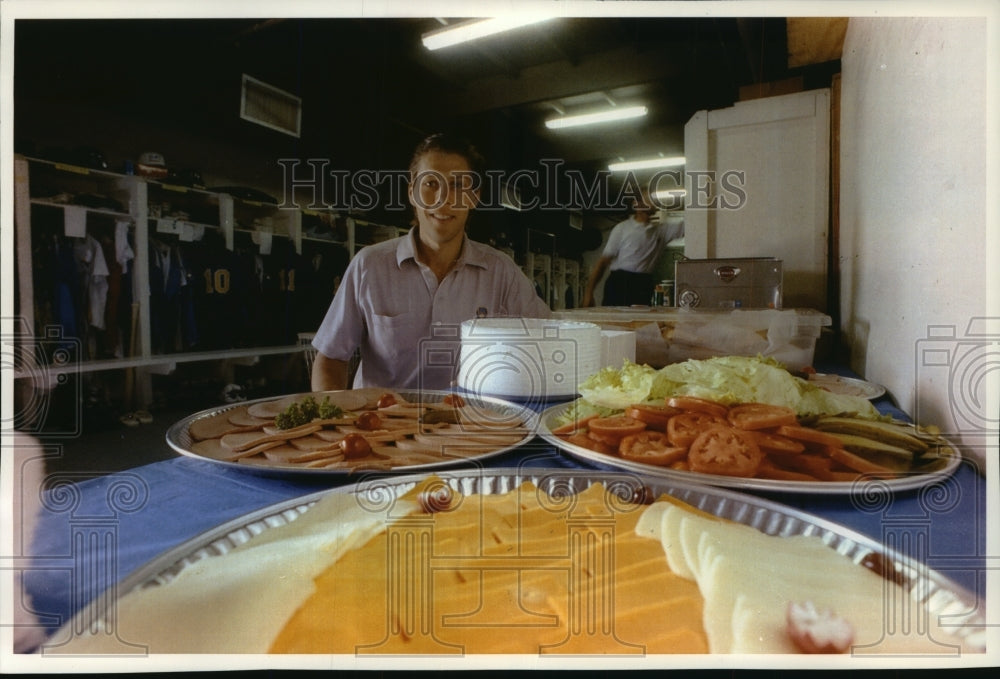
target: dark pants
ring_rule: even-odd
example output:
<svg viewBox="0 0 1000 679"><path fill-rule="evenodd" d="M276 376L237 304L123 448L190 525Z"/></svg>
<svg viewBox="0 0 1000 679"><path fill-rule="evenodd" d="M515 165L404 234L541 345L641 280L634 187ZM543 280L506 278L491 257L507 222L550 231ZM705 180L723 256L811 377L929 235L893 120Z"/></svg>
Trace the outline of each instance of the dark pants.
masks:
<svg viewBox="0 0 1000 679"><path fill-rule="evenodd" d="M622 270L613 270L609 274L605 283L602 305L609 306L650 305L655 285L653 274L634 273Z"/></svg>

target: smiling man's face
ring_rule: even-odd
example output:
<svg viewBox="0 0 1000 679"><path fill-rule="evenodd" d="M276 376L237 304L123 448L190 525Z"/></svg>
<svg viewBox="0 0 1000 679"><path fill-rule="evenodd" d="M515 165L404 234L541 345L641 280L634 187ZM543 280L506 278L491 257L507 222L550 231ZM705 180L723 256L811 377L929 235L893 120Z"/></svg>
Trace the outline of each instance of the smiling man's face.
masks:
<svg viewBox="0 0 1000 679"><path fill-rule="evenodd" d="M424 154L417 163L408 190L409 199L414 208L419 226L421 240L439 246L462 236L471 210L476 204L478 193L473 190L474 178L467 160L461 155L436 151L431 151Z"/></svg>

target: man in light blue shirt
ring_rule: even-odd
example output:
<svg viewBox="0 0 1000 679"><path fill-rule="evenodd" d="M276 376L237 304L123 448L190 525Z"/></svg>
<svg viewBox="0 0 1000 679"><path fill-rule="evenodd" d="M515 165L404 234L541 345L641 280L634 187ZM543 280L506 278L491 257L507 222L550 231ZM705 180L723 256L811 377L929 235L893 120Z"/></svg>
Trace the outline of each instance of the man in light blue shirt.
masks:
<svg viewBox="0 0 1000 679"><path fill-rule="evenodd" d="M419 388L442 389L451 385L460 354L460 322L477 317L518 316L528 318L549 318L552 313L535 291L534 286L508 255L466 237L465 226L479 198L472 174L483 175L482 157L467 142L445 135L433 135L419 145L411 161L408 195L418 222L407 235L363 248L351 262L312 344L318 350L312 373L312 390L319 391L348 388L347 364L357 348L360 352L360 364L353 381L353 387Z"/></svg>

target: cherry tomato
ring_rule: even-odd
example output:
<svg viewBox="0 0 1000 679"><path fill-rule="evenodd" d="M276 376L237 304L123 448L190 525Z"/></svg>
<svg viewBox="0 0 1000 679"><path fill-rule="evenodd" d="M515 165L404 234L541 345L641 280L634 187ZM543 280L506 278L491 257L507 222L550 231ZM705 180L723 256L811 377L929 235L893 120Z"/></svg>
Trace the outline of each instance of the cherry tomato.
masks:
<svg viewBox="0 0 1000 679"><path fill-rule="evenodd" d="M612 416L596 418L588 422L588 428L591 433L601 436L603 440L609 441L613 439L619 441L625 436L643 431L646 427L645 423L630 417L623 415Z"/></svg>
<svg viewBox="0 0 1000 679"><path fill-rule="evenodd" d="M795 425L793 426L782 426L776 429L775 433L787 437L800 441L811 444L836 448L842 448L842 442L835 436L821 431L801 426Z"/></svg>
<svg viewBox="0 0 1000 679"><path fill-rule="evenodd" d="M717 417L724 418L727 416L728 408L720 403L696 397L686 396L676 396L666 399L666 405L686 411L693 411L706 413Z"/></svg>
<svg viewBox="0 0 1000 679"><path fill-rule="evenodd" d="M758 445L762 450L775 452L796 454L804 451L805 447L802 443L793 439L770 432L760 431L753 431L753 433Z"/></svg>
<svg viewBox="0 0 1000 679"><path fill-rule="evenodd" d="M667 423L671 417L683 411L666 405L648 404L633 404L626 409L625 415L634 419L644 422L648 428L660 431L666 431Z"/></svg>
<svg viewBox="0 0 1000 679"><path fill-rule="evenodd" d="M729 409L727 417L730 423L736 427L749 430L767 429L787 425L796 425L798 420L795 411L786 407L760 403L750 403L735 406Z"/></svg>
<svg viewBox="0 0 1000 679"><path fill-rule="evenodd" d="M566 441L583 448L608 455L617 455L617 447L603 443L592 438L586 433L582 432L578 432L566 437Z"/></svg>
<svg viewBox="0 0 1000 679"><path fill-rule="evenodd" d="M444 404L449 405L456 408L464 407L466 405L464 400L462 396L457 394L449 394L444 397L443 402Z"/></svg>
<svg viewBox="0 0 1000 679"><path fill-rule="evenodd" d="M393 394L388 393L381 395L377 402L377 408L385 408L396 404L397 400Z"/></svg>
<svg viewBox="0 0 1000 679"><path fill-rule="evenodd" d="M671 445L665 433L653 430L647 430L642 432L624 437L619 445L619 455L623 458L631 461L661 466L667 466L684 458L688 449Z"/></svg>
<svg viewBox="0 0 1000 679"><path fill-rule="evenodd" d="M848 620L827 609L818 609L811 601L801 602L789 602L786 612L786 628L788 636L798 649L804 653L823 654L844 653L851 649L854 639L854 627Z"/></svg>
<svg viewBox="0 0 1000 679"><path fill-rule="evenodd" d="M710 426L725 425L727 420L710 414L696 411L687 411L673 417L669 420L666 433L671 444L680 447L688 447L700 433Z"/></svg>
<svg viewBox="0 0 1000 679"><path fill-rule="evenodd" d="M365 411L356 419L355 424L358 428L369 431L372 431L380 428L382 424L382 419L375 411Z"/></svg>
<svg viewBox="0 0 1000 679"><path fill-rule="evenodd" d="M340 447L345 459L355 459L365 457L371 453L371 448L369 442L361 435L357 433L349 433L338 443Z"/></svg>
<svg viewBox="0 0 1000 679"><path fill-rule="evenodd" d="M691 470L697 472L740 477L753 477L764 458L751 433L725 425L711 426L701 433L690 446L688 457Z"/></svg>

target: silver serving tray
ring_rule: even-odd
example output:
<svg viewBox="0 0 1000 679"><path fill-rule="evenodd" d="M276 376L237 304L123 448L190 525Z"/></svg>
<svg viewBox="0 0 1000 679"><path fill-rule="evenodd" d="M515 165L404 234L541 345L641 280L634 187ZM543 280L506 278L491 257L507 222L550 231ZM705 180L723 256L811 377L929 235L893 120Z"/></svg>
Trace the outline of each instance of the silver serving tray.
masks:
<svg viewBox="0 0 1000 679"><path fill-rule="evenodd" d="M678 470L631 461L578 446L552 433L551 423L574 404L568 403L550 407L541 413L538 428L539 436L574 458L654 477L685 483L693 482L746 491L759 491L804 494L843 494L864 493L871 481L849 482L809 482L737 477ZM957 447L949 443L956 452L941 469L929 472L908 474L894 479L878 479L879 488L893 491L899 491L919 488L941 480L953 474L962 462Z"/></svg>
<svg viewBox="0 0 1000 679"><path fill-rule="evenodd" d="M635 501L639 497L651 498L667 494L705 512L754 528L765 534L783 536L805 535L818 536L830 549L860 564L869 559L880 559L889 576L901 583L915 605L925 606L930 616L947 616L950 631L976 653L985 652L986 636L985 602L945 576L851 529L787 506L761 498L716 487L651 478L623 472L597 472L590 470L546 469L505 469L447 470L436 475L451 488L463 494L503 494L514 490L527 480L554 497L567 497L600 482L624 501ZM197 561L226 553L266 531L290 523L305 514L316 501L331 493L354 493L362 502L367 497L381 506L407 493L425 477L417 475L361 477L356 484L317 492L266 507L221 525L166 552L133 572L108 593L97 597L74 618L104 623L106 611L114 606L114 600L135 589L158 586L169 582Z"/></svg>
<svg viewBox="0 0 1000 679"><path fill-rule="evenodd" d="M170 426L166 433L166 441L171 448L181 455L245 472L269 476L355 476L363 472L356 469L336 469L306 468L274 465L250 464L218 459L198 454L192 450L193 440L189 433L189 426L198 419L209 417L252 404L282 399L288 396L272 396L203 410L186 417ZM493 397L468 394L462 392L461 396L468 406L489 408L506 415L518 415L524 422L524 427L529 433L516 444L490 450L479 455L443 460L439 462L394 467L386 473L421 472L477 463L490 458L501 455L532 440L538 424L538 414L528 406ZM408 400L429 403L437 403L453 392L433 390L414 390L386 389ZM303 392L302 397L309 395Z"/></svg>

